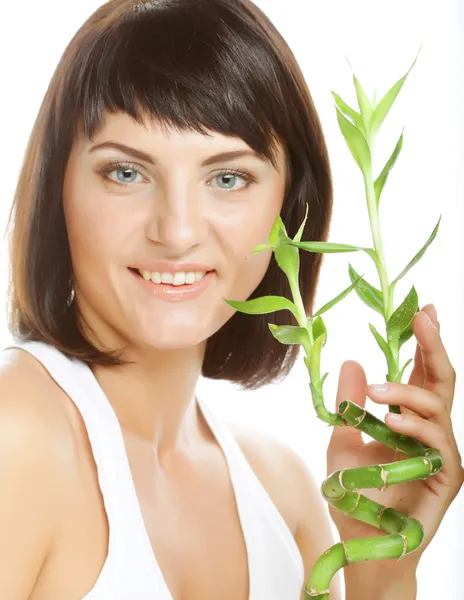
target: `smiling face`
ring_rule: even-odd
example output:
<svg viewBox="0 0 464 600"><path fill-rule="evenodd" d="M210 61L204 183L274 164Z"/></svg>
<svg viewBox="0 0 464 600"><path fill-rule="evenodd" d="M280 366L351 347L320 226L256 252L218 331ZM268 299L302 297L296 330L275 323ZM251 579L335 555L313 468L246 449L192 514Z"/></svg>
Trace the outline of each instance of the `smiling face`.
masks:
<svg viewBox="0 0 464 600"><path fill-rule="evenodd" d="M285 188L285 158L283 148L279 147L278 171L267 161L254 156L241 156L230 160L206 161L218 153L253 150L242 140L211 132L211 137L195 132L165 131L150 121L142 126L125 113L107 114L102 128L93 141L77 136L71 151L64 179L63 202L74 273L76 301L84 321L100 344L142 348L184 348L198 345L216 332L235 312L223 299L245 300L257 287L266 273L272 254L271 250L249 256L256 245L266 242L276 215L281 211ZM205 290L199 296L179 302L167 301L152 293L154 287L130 270L129 266L166 260L204 264L215 270ZM137 150L138 156L114 147L94 147L113 142ZM242 174L226 173L235 170Z"/></svg>

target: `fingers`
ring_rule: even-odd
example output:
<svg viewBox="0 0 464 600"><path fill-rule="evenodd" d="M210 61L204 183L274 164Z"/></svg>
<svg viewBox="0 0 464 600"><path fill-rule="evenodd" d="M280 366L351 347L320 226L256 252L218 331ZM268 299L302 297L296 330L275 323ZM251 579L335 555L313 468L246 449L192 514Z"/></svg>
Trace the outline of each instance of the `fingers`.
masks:
<svg viewBox="0 0 464 600"><path fill-rule="evenodd" d="M462 460L454 437L451 428L445 428L438 424L415 415L396 415L388 412L385 416L385 423L393 430L417 439L428 446L437 449L440 453L443 459L443 466L440 472L433 476L437 477L456 494L462 486L464 479L464 470L462 466ZM400 417L400 419L395 419L395 417Z"/></svg>
<svg viewBox="0 0 464 600"><path fill-rule="evenodd" d="M422 353L420 345L416 343L416 349L414 359L414 365L407 384L422 388L424 384L425 376L422 359Z"/></svg>
<svg viewBox="0 0 464 600"><path fill-rule="evenodd" d="M413 332L421 348L422 359L424 374L424 389L436 393L446 404L450 412L453 400L456 377L456 373L451 364L438 329L431 325L424 311L421 311L414 316L412 323ZM438 325L438 321L432 316L432 321Z"/></svg>
<svg viewBox="0 0 464 600"><path fill-rule="evenodd" d="M409 378L408 382L410 385L414 385L418 387L423 387L424 385L425 374L424 370L421 346L418 342L416 348L414 359L414 365ZM440 324L437 320L437 314L433 304L430 304L423 307L422 311L427 313L431 319L434 324L440 332Z"/></svg>
<svg viewBox="0 0 464 600"><path fill-rule="evenodd" d="M427 390L412 385L389 382L381 385L387 387L387 391L376 391L375 386L367 385L366 392L369 398L375 402L381 404L397 405L407 408L425 419L432 419L438 422L443 422L445 416L449 414L448 405L441 400L436 394Z"/></svg>

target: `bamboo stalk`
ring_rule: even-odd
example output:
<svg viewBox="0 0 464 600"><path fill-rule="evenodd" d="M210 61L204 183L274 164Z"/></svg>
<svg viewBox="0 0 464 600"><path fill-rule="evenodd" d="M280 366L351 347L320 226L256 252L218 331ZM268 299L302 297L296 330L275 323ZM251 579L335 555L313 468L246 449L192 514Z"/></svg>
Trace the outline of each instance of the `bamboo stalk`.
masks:
<svg viewBox="0 0 464 600"><path fill-rule="evenodd" d="M321 487L322 496L333 507L388 534L384 536L345 541L335 544L318 558L305 585L305 597L328 600L330 581L338 570L358 561L400 558L416 550L422 543L424 536L423 527L418 520L375 502L362 495L359 490L377 488L381 490L398 483L428 478L442 469L443 461L439 452L410 437L391 430L386 424L352 401L346 399L340 403L337 413L331 413L324 405L323 386L327 373L320 377L321 352L327 338L327 331L321 315L337 304L354 289L359 297L369 307L383 315L386 328L385 338L369 323L370 329L387 362L387 381L400 382L405 369L412 359L400 367L399 356L401 347L412 335L412 319L419 310L419 300L414 286L400 305L394 310L394 289L396 284L420 259L438 232L439 221L426 243L395 279L389 283L379 221L379 200L389 172L395 163L403 144L403 132L389 160L375 182L372 175L372 153L377 133L416 61L418 56L405 75L385 95L378 104L370 102L357 78L353 75L360 112L355 111L334 93L339 124L348 146L363 175L374 248L368 248L344 244L301 240L308 213L295 236L290 239L279 214L276 218L267 243L255 247L253 254L271 248L279 266L288 278L293 299L271 296L245 301L224 300L232 307L247 314L266 314L281 310L290 310L299 326L280 326L269 324L270 332L282 344L301 344L305 353L304 361L309 375L311 396L317 417L332 426L352 426L408 458L393 463L338 470L325 479ZM334 253L364 251L373 261L379 277L380 289L371 285L349 265L349 274L352 284L311 316L306 315L298 283L299 250L324 253ZM389 411L400 413L400 406L389 406Z"/></svg>

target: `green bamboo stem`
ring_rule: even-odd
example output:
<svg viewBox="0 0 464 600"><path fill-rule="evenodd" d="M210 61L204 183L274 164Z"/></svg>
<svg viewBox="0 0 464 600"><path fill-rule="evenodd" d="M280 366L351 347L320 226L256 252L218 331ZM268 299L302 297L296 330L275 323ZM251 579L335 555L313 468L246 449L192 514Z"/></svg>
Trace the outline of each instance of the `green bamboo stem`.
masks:
<svg viewBox="0 0 464 600"><path fill-rule="evenodd" d="M399 307L394 311L393 302L394 285L421 257L437 233L439 223L423 248L390 285L380 228L378 204L387 175L401 150L402 134L392 155L374 184L372 174L372 151L377 131L402 86L407 75L397 82L378 104L371 105L359 82L353 75L357 92L360 114L353 110L336 94L339 124L351 152L363 174L374 249L324 242L300 242L307 216L294 238L289 238L282 220L277 216L267 243L256 247L254 253L271 248L280 267L288 277L293 301L281 297L269 296L246 301L224 300L235 309L248 314L263 314L289 309L298 323L298 327L269 325L271 332L283 344L301 344L305 353L304 362L309 373L311 398L318 418L332 426L349 426L354 427L408 458L393 463L338 470L327 477L322 484L321 492L325 500L336 509L376 528L385 531L389 535L340 542L328 549L316 562L305 585L305 598L329 599L330 581L338 570L355 562L394 558L398 559L418 548L424 539L423 527L418 520L375 502L360 494L359 490L377 488L382 491L394 484L426 478L437 473L443 466L442 457L438 451L408 436L393 431L386 424L352 401L343 399L336 413L329 412L324 403L323 386L327 373L321 376L321 351L327 336L321 315L346 296L361 280L362 276L356 278L352 285L309 318L306 313L298 284L299 249L316 252L348 252L363 250L374 261L379 277L380 291L367 283L358 293L365 303L382 314L387 330L386 340L371 326L372 331L387 360L388 381L400 383L403 372L409 361L400 370L399 357L401 344L412 336L411 324L413 316L418 309L418 299L414 287ZM401 412L399 406L389 405L390 412Z"/></svg>
<svg viewBox="0 0 464 600"><path fill-rule="evenodd" d="M317 598L321 600L329 600L329 589L330 581L338 570L358 561L399 558L417 549L423 540L424 534L421 522L373 501L359 493L360 489L376 488L383 490L390 485L418 479L425 479L439 471L443 463L440 453L415 439L391 430L386 424L352 401L344 400L339 404L338 415L327 410L324 404L320 373L320 360L308 360L310 356L319 359L320 355L312 353L312 343L302 342L306 356L304 360L310 376L313 405L319 418L333 426L353 426L399 453L412 457L398 462L336 471L323 481L321 489L324 499L335 508L359 520L389 533L390 535L341 542L331 547L317 560L305 585L305 598ZM290 284L295 306L300 308L303 304L299 289ZM299 310L296 315L299 327L308 327L307 317ZM380 239L380 229L377 234Z"/></svg>
<svg viewBox="0 0 464 600"><path fill-rule="evenodd" d="M365 523L387 532L392 535L354 540L338 543L325 552L316 562L305 587L305 597L328 600L330 581L338 570L355 562L395 558L398 559L418 548L422 542L424 535L421 523L416 519L406 516L392 508L388 508L360 494L357 490L376 488L382 491L388 486L407 481L426 478L439 471L443 463L442 458L439 452L406 435L392 431L381 421L361 407L350 401L343 401L338 409L347 424L357 428L396 451L415 457L393 463L334 471L322 484L321 491L324 498L331 506Z"/></svg>
<svg viewBox="0 0 464 600"><path fill-rule="evenodd" d="M305 598L317 598L321 600L329 600L329 589L330 581L338 570L359 561L399 558L419 548L424 536L422 525L417 519L407 517L398 511L375 502L360 494L358 490L376 488L383 490L390 485L418 479L425 479L439 471L443 463L440 453L415 439L391 430L386 424L352 401L344 400L339 405L338 414L329 412L325 407L321 385L320 366L320 355L312 353L312 343L302 342L306 355L304 360L310 376L313 405L319 418L333 426L352 426L394 450L413 458L388 464L338 470L325 479L321 487L322 496L333 507L359 520L389 533L391 535L341 542L331 547L317 560L305 585ZM303 306L301 294L298 288L290 285L295 307ZM297 320L300 327L308 327L307 317L298 311ZM312 354L313 361L308 360ZM377 235L380 240L380 229Z"/></svg>

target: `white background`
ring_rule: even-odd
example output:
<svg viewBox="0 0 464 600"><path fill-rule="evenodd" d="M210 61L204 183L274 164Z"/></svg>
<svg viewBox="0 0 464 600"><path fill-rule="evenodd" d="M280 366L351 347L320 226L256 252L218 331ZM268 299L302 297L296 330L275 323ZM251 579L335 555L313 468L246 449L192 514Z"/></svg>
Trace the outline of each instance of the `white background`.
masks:
<svg viewBox="0 0 464 600"><path fill-rule="evenodd" d="M381 196L381 225L390 282L426 242L441 213L443 215L438 235L419 263L398 284L395 296L396 308L414 283L422 306L432 301L437 308L443 340L458 375L452 417L459 448L464 457L463 321L463 138L463 9L458 0L435 2L420 0L378 2L369 1L255 0L281 31L300 63L323 124L330 155L335 187L334 210L329 241L361 245L372 245L361 173L349 152L338 126L331 90L338 92L347 103L355 107L356 97L346 55L370 98L376 87L378 99L408 71L423 41L422 51L379 134L374 162L374 177L381 171L405 125L403 149ZM54 0L7 2L2 10L0 49L2 60L2 78L0 104L2 117L0 229L4 230L26 144L42 98L61 54L75 32L102 2L97 0L63 1ZM314 415L306 373L301 357L285 383L246 393L225 382L200 379L198 390L226 418L251 424L285 441L304 457L319 482L326 477L326 450L331 430ZM347 358L359 361L366 371L369 384L384 381L387 365L367 325L371 322L384 334L384 324L352 293L324 317L329 335L323 354L321 372L330 371L324 387L327 408L333 412L340 366ZM419 600L462 599L464 590L460 566L464 552L464 492L462 488L421 561L418 574L418 596ZM379 278L365 253L325 255L315 306L315 311L350 284L347 271L348 262L376 286ZM5 243L0 256L0 297L6 300L7 258ZM11 339L6 328L6 307L0 313L0 346L5 347ZM414 354L414 337L402 349L402 363ZM381 419L386 412L367 399L367 408ZM413 364L409 365L403 378L406 382Z"/></svg>

